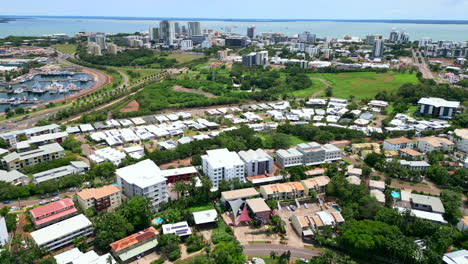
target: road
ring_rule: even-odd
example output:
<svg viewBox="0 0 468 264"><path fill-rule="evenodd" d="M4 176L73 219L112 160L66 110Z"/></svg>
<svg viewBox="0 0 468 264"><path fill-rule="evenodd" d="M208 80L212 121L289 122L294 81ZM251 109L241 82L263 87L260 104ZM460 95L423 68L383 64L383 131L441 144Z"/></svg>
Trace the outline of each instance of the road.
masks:
<svg viewBox="0 0 468 264"><path fill-rule="evenodd" d="M58 103L65 101L65 100L70 101L87 94L92 92L102 87L111 82L111 76L97 70L86 68L82 66L74 64L64 59L65 55L59 53L58 62L71 66L79 68L85 73L92 77L94 82L92 86L84 90L78 92L70 96L51 101L51 102ZM29 114L27 118L23 117L25 116L14 118L0 122L0 127L4 130L17 130L31 128L36 123L40 120L46 119L50 116L65 108L69 107L69 104L53 107L55 108L41 110L41 111ZM45 108L45 105L41 104L34 107L41 108ZM128 81L128 77L125 76L126 78Z"/></svg>
<svg viewBox="0 0 468 264"><path fill-rule="evenodd" d="M311 78L309 79L317 80L323 83L327 88L331 87L331 86L325 79L319 78ZM319 95L325 91L326 90L321 90L316 92L310 97L315 98L319 96Z"/></svg>
<svg viewBox="0 0 468 264"><path fill-rule="evenodd" d="M416 53L412 48L413 64L418 67L419 71L422 73L423 77L423 78L430 79L434 79L434 77L427 64L424 58L421 56L419 51L418 50L419 57ZM419 63L419 59L421 59L422 63Z"/></svg>
<svg viewBox="0 0 468 264"><path fill-rule="evenodd" d="M10 207L14 206L19 209L20 208L29 207L34 205L38 205L41 200L50 200L51 198L52 197L47 197L49 198L40 199L20 200L13 200L13 202L9 204L1 204L2 208L4 206ZM66 192L59 193L58 197L63 198L65 198L65 196L70 197L71 197L77 192L73 191L73 192L68 191Z"/></svg>
<svg viewBox="0 0 468 264"><path fill-rule="evenodd" d="M248 256L269 256L272 251L276 252L278 256L284 252L290 251L293 258L300 258L309 259L320 255L321 251L316 249L304 248L300 248L292 247L287 245L267 244L249 244L244 246L244 253Z"/></svg>

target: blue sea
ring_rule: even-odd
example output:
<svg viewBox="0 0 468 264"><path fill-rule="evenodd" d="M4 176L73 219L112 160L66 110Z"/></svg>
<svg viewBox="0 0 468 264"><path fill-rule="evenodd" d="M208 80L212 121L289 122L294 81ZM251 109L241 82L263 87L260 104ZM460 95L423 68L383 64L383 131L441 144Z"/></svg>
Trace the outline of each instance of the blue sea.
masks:
<svg viewBox="0 0 468 264"><path fill-rule="evenodd" d="M393 28L406 30L410 35L411 40L417 40L423 37L430 37L434 40L468 41L468 21L451 22L446 21L331 21L260 21L208 20L199 20L203 29L212 29L223 32L227 27L234 33L246 34L247 27L255 25L257 34L264 32L279 32L290 36L307 31L314 33L319 37L334 37L341 38L346 35L364 38L368 34L381 34L387 37ZM105 18L83 17L21 17L7 23L0 23L0 37L5 37L10 35L19 36L38 36L59 33L64 33L72 36L77 33L85 31L94 32L121 33L130 33L147 31L150 26L157 26L160 20L147 18ZM179 21L181 25L185 25L188 19L184 21ZM197 21L196 18L190 21Z"/></svg>

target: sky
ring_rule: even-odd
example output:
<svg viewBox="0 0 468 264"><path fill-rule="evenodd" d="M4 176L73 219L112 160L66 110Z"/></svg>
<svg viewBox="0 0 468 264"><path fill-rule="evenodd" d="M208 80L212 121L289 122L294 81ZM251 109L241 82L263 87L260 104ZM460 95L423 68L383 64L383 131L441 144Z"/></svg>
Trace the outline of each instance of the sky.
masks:
<svg viewBox="0 0 468 264"><path fill-rule="evenodd" d="M34 15L57 16L111 16L134 17L162 17L185 18L228 18L251 19L417 19L440 20L468 20L468 0L287 0L236 0L232 1L224 0L78 0L74 1L60 0L3 0L0 9L0 15Z"/></svg>

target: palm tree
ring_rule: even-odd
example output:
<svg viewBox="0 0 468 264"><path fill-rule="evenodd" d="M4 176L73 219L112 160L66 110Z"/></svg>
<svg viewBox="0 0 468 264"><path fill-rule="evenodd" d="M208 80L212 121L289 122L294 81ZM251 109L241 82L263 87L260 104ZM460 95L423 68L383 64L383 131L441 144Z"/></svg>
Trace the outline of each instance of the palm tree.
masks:
<svg viewBox="0 0 468 264"><path fill-rule="evenodd" d="M172 190L176 192L178 195L178 199L180 199L181 195L185 194L189 189L189 188L188 184L184 181L178 181L174 183Z"/></svg>

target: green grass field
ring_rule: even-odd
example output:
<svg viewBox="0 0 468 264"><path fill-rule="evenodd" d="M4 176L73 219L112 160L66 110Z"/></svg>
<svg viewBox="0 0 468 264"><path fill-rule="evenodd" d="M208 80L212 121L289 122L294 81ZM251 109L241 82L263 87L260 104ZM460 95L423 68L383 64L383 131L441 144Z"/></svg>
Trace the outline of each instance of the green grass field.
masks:
<svg viewBox="0 0 468 264"><path fill-rule="evenodd" d="M309 97L313 95L315 93L322 90L326 89L326 85L321 82L322 81L315 80L311 80L312 82L312 86L306 89L298 90L292 92L292 95L296 97Z"/></svg>
<svg viewBox="0 0 468 264"><path fill-rule="evenodd" d="M70 54L76 53L78 44L56 44L58 45L53 45L54 48L63 53Z"/></svg>
<svg viewBox="0 0 468 264"><path fill-rule="evenodd" d="M186 54L176 53L171 53L167 58L176 59L178 63L183 63L187 62L204 57L205 56L199 55Z"/></svg>
<svg viewBox="0 0 468 264"><path fill-rule="evenodd" d="M209 203L205 205L189 207L187 210L192 213L195 212L197 212L207 210L214 209L214 208L212 204Z"/></svg>
<svg viewBox="0 0 468 264"><path fill-rule="evenodd" d="M325 79L333 88L333 97L344 98L349 98L350 95L354 95L356 99L373 98L379 91L395 92L400 86L406 83L417 83L418 81L415 74L403 73L396 73L390 72L386 73L362 72L354 72L352 73L317 73L309 74L310 77ZM322 97L325 94L321 94Z"/></svg>
<svg viewBox="0 0 468 264"><path fill-rule="evenodd" d="M294 146L301 143L303 143L307 142L298 137L293 135L285 134L288 136L289 140L289 147ZM273 134L269 134L257 133L256 137L257 136L261 138L263 142L272 142L272 137L276 136Z"/></svg>

